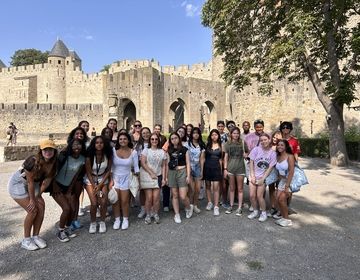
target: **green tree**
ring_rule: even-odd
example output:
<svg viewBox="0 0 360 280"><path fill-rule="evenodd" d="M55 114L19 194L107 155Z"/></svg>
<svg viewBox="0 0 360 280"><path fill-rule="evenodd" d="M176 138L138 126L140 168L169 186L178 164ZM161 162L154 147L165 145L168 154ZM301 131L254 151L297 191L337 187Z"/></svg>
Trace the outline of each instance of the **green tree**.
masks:
<svg viewBox="0 0 360 280"><path fill-rule="evenodd" d="M343 107L356 99L355 92L355 84L359 82L360 56L360 2L356 0L256 0L208 0L203 7L202 16L202 21L204 25L212 28L214 33L214 45L216 54L222 56L224 63L224 70L222 77L228 85L233 85L238 91L255 81L261 83L263 93L271 93L272 89L271 84L276 79L287 79L291 82L296 82L302 79L307 79L312 83L318 98L328 115L327 119L330 141L330 154L331 164L341 166L349 164L345 145L344 130Z"/></svg>
<svg viewBox="0 0 360 280"><path fill-rule="evenodd" d="M34 49L25 49L21 50L17 50L11 58L11 60L10 64L13 66L18 66L29 65L45 63L47 62L48 55L48 51L44 52Z"/></svg>
<svg viewBox="0 0 360 280"><path fill-rule="evenodd" d="M111 66L110 64L106 64L108 65L104 65L102 69L101 68L100 72L106 71L104 72L109 72L109 70Z"/></svg>

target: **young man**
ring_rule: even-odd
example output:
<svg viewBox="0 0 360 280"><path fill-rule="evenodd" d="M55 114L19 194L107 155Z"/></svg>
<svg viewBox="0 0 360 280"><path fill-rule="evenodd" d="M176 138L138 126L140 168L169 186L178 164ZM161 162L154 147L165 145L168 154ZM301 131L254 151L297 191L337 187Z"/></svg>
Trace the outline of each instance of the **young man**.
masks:
<svg viewBox="0 0 360 280"><path fill-rule="evenodd" d="M243 133L241 133L241 139L244 140L245 140L245 137L250 134L250 128L251 126L249 121L244 121L242 125L243 131Z"/></svg>
<svg viewBox="0 0 360 280"><path fill-rule="evenodd" d="M255 147L259 145L259 137L264 131L264 121L260 119L256 120L255 119L254 124L255 132L251 133L250 133L246 136L244 141L245 141L250 151Z"/></svg>
<svg viewBox="0 0 360 280"><path fill-rule="evenodd" d="M162 126L159 124L155 124L153 131L155 133L159 136L160 140L160 143L161 147L164 145L167 140L165 136L161 134Z"/></svg>
<svg viewBox="0 0 360 280"><path fill-rule="evenodd" d="M228 138L228 134L224 131L225 129L225 122L221 120L220 119L217 123L217 128L220 134L221 140L221 144L225 144L227 142Z"/></svg>

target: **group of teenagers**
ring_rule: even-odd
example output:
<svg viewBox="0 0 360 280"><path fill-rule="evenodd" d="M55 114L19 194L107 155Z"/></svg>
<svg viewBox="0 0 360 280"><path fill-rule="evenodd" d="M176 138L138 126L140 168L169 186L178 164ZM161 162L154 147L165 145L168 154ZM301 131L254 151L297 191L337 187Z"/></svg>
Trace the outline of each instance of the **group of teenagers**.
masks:
<svg viewBox="0 0 360 280"><path fill-rule="evenodd" d="M175 223L181 223L180 202L184 205L186 219L191 218L194 213L200 214L199 197L201 185L205 181L207 202L206 210L213 211L214 216L220 216L220 203L226 209L225 213L241 216L243 212L243 194L244 184L249 184L250 204L248 219L257 219L262 223L271 215L279 226L291 226L292 222L288 216L288 206L291 200L290 185L300 150L298 141L291 133L293 127L291 122L282 122L278 130L271 135L264 132L264 123L261 119L254 122L254 132L250 132L250 123L246 120L242 125L242 132L233 121L217 121L217 128L210 131L206 143L203 141L201 129L190 124L181 126L169 135L168 140L161 132L161 125L156 124L152 131L136 119L130 132L123 129L117 130L117 119L109 119L107 124L99 136L88 137L89 125L88 121L82 121L68 135L66 146L59 151L53 140L47 139L40 142L40 148L38 153L27 158L22 165L11 177L8 184L9 195L27 212L24 223L24 237L20 246L30 251L47 247L46 241L38 235L44 218L45 204L42 194L48 192L62 210L58 226L57 237L61 242L66 242L77 236L76 231L81 227L78 217L84 215L83 196L85 189L90 199L90 220L89 233L106 233L105 221L109 204L112 200L113 229L126 230L129 226L129 209L134 199L130 192L132 177L139 182L139 200L141 207L137 218L143 218L146 224L159 223L160 198L164 212L168 213L171 199ZM269 184L270 208L267 212L265 199L266 179L275 168L278 172L276 182ZM234 208L236 198L238 207ZM101 220L97 224L97 217ZM116 196L114 200L114 189Z"/></svg>

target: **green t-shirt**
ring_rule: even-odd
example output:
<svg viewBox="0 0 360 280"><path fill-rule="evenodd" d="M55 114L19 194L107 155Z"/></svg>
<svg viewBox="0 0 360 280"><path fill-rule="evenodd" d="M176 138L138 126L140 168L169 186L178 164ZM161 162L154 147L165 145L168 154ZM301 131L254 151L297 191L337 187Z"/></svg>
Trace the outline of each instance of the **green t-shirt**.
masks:
<svg viewBox="0 0 360 280"><path fill-rule="evenodd" d="M244 148L246 153L247 151L248 153L248 148L245 142L244 145L242 142L236 143L229 141L225 143L224 148L226 154L227 152L228 156L228 160L227 169L229 173L236 175L245 174L245 167L243 153L244 155Z"/></svg>

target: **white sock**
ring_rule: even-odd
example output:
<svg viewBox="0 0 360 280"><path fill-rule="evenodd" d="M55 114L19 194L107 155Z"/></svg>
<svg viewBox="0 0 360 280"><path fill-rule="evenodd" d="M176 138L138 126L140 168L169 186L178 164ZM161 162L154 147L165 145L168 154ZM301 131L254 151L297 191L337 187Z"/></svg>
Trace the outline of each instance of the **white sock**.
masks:
<svg viewBox="0 0 360 280"><path fill-rule="evenodd" d="M120 222L120 217L116 217L115 220L116 222Z"/></svg>
<svg viewBox="0 0 360 280"><path fill-rule="evenodd" d="M128 220L128 217L123 217L123 220Z"/></svg>

